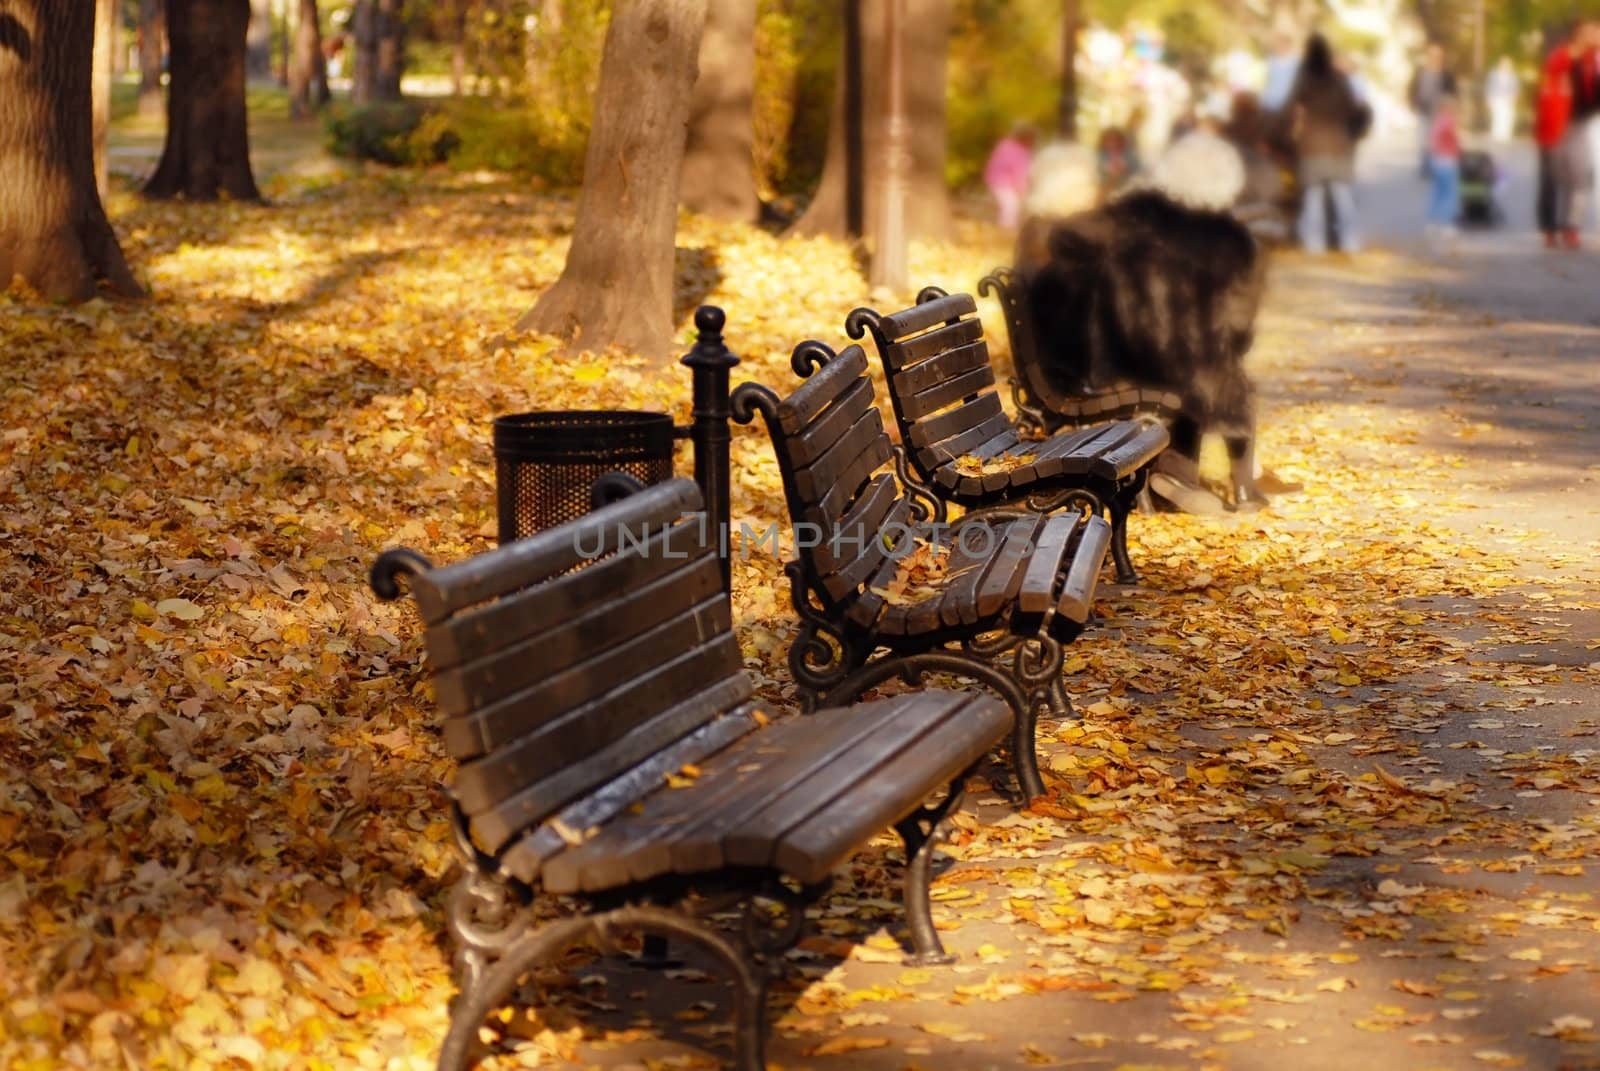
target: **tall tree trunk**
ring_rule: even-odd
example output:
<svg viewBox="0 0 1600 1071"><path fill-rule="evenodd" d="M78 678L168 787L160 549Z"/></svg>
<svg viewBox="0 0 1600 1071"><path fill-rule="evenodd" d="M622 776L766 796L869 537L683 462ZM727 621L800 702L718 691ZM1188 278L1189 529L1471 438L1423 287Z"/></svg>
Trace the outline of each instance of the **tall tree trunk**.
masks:
<svg viewBox="0 0 1600 1071"><path fill-rule="evenodd" d="M271 0L249 0L249 19L246 48L246 74L248 79L266 81L272 78L272 46L274 34L272 5Z"/></svg>
<svg viewBox="0 0 1600 1071"><path fill-rule="evenodd" d="M359 104L398 99L403 65L404 28L400 0L357 0L351 19L351 30L354 47L351 96L353 101Z"/></svg>
<svg viewBox="0 0 1600 1071"><path fill-rule="evenodd" d="M758 217L760 205L755 182L753 108L754 98L756 5L749 0L709 0L705 28L699 52L699 70L692 96L680 191L681 203L690 210L730 220L753 221Z"/></svg>
<svg viewBox="0 0 1600 1071"><path fill-rule="evenodd" d="M298 0L298 18L294 33L289 69L290 118L307 118L322 107L329 98L326 64L321 41L317 0Z"/></svg>
<svg viewBox="0 0 1600 1071"><path fill-rule="evenodd" d="M861 93L861 152L850 153L850 118L844 101L849 64L843 64L823 173L811 204L793 229L795 233L844 236L875 233L884 191L878 159L886 130L885 79L878 58L884 54L884 0L859 0L860 51L864 57ZM946 153L945 90L950 21L949 0L908 0L903 46L915 76L907 78L905 106L910 161L906 229L911 238L941 238L948 233L950 214L944 171ZM848 225L851 196L861 196L863 207L859 230ZM852 191L848 175L855 165L863 168L860 193Z"/></svg>
<svg viewBox="0 0 1600 1071"><path fill-rule="evenodd" d="M598 92L571 244L562 276L517 323L517 330L535 330L568 339L571 346L598 351L613 345L641 354L662 355L671 344L674 283L674 244L682 154L707 0L622 0L613 11L605 43Z"/></svg>
<svg viewBox="0 0 1600 1071"><path fill-rule="evenodd" d="M51 0L9 0L0 13L0 159L7 162L0 170L0 288L19 278L51 300L77 301L95 297L100 279L116 294L139 297L143 292L129 270L95 188L91 95L95 5Z"/></svg>
<svg viewBox="0 0 1600 1071"><path fill-rule="evenodd" d="M236 200L260 200L250 164L246 108L246 36L250 13L249 0L166 0L170 79L167 132L162 157L144 192L148 197L213 200L224 194Z"/></svg>
<svg viewBox="0 0 1600 1071"><path fill-rule="evenodd" d="M98 194L103 198L108 189L107 141L110 121L115 42L114 28L118 6L115 0L95 0L95 23L91 82L92 102L92 127L95 181Z"/></svg>
<svg viewBox="0 0 1600 1071"><path fill-rule="evenodd" d="M140 80L138 104L139 114L151 116L160 114L164 108L161 86L164 26L162 0L140 0L138 45L139 49Z"/></svg>
<svg viewBox="0 0 1600 1071"><path fill-rule="evenodd" d="M453 0L450 22L451 66L452 93L458 97L464 95L468 65L467 40L467 30L473 5L471 0Z"/></svg>
<svg viewBox="0 0 1600 1071"><path fill-rule="evenodd" d="M1082 21L1082 0L1063 0L1062 46L1062 70L1057 122L1057 135L1064 140L1074 143L1078 139L1077 116L1079 103L1076 64Z"/></svg>

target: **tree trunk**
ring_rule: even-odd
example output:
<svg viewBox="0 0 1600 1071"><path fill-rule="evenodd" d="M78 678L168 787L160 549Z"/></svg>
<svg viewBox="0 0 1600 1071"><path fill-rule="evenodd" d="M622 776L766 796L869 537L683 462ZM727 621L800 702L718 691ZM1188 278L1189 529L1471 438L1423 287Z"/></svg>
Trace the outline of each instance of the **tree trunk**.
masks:
<svg viewBox="0 0 1600 1071"><path fill-rule="evenodd" d="M329 100L326 65L320 34L317 0L298 0L298 17L294 35L289 68L290 118L308 118Z"/></svg>
<svg viewBox="0 0 1600 1071"><path fill-rule="evenodd" d="M350 23L355 53L352 72L352 100L359 104L399 99L403 59L404 30L400 0L357 0Z"/></svg>
<svg viewBox="0 0 1600 1071"><path fill-rule="evenodd" d="M866 61L862 64L860 129L862 145L859 154L850 153L850 121L845 104L849 63L842 65L826 159L816 195L793 229L796 234L846 236L875 233L885 190L878 161L887 128L885 82L878 58L884 54L884 0L859 0L859 48ZM904 47L908 70L916 73L907 79L905 106L909 152L907 232L910 238L941 238L948 233L950 214L944 172L946 151L945 92L950 19L948 0L907 0ZM859 228L851 228L849 218L851 196L861 196L863 210ZM864 170L859 193L852 191L848 173L858 165Z"/></svg>
<svg viewBox="0 0 1600 1071"><path fill-rule="evenodd" d="M249 0L249 18L246 48L246 74L249 79L265 81L272 79L272 45L274 34L271 0Z"/></svg>
<svg viewBox="0 0 1600 1071"><path fill-rule="evenodd" d="M140 80L138 104L139 114L149 116L158 115L164 110L161 85L164 25L162 0L140 0L140 15L138 40L140 63Z"/></svg>
<svg viewBox="0 0 1600 1071"><path fill-rule="evenodd" d="M114 28L118 6L114 0L95 0L95 23L91 81L92 103L92 127L95 181L98 194L103 198L108 189L107 141L110 121L115 42Z"/></svg>
<svg viewBox="0 0 1600 1071"><path fill-rule="evenodd" d="M464 95L468 65L467 40L467 30L472 7L472 0L455 0L450 19L451 47L451 77L453 94L458 97Z"/></svg>
<svg viewBox="0 0 1600 1071"><path fill-rule="evenodd" d="M562 276L517 323L517 330L535 330L569 340L569 346L598 351L614 345L653 357L666 353L671 343L674 284L674 241L685 130L708 0L622 0L614 9L606 37L594 115L571 244Z"/></svg>
<svg viewBox="0 0 1600 1071"><path fill-rule="evenodd" d="M753 108L754 97L756 5L748 0L709 0L705 29L699 52L699 73L693 90L680 189L681 204L690 210L729 220L755 221L761 209L755 182Z"/></svg>
<svg viewBox="0 0 1600 1071"><path fill-rule="evenodd" d="M103 279L114 294L139 297L144 293L130 272L95 187L91 95L95 5L51 0L9 0L0 14L0 158L7 162L0 170L0 288L19 278L52 301L82 301L97 295L97 281Z"/></svg>
<svg viewBox="0 0 1600 1071"><path fill-rule="evenodd" d="M170 79L167 132L162 158L144 190L146 196L207 201L225 195L236 200L260 200L250 163L246 109L246 36L250 13L249 0L166 0Z"/></svg>
<svg viewBox="0 0 1600 1071"><path fill-rule="evenodd" d="M1057 133L1061 139L1075 143L1078 138L1077 117L1079 101L1076 63L1082 20L1082 0L1064 0L1062 34L1062 72L1057 124Z"/></svg>

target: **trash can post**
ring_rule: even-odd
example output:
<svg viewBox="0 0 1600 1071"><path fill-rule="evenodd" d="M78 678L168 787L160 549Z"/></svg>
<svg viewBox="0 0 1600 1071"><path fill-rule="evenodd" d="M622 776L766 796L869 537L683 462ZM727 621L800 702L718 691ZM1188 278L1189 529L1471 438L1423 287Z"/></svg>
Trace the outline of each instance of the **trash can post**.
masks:
<svg viewBox="0 0 1600 1071"><path fill-rule="evenodd" d="M690 435L694 451L694 477L701 490L709 523L716 526L714 533L721 562L725 589L731 590L730 533L730 371L740 361L724 344L722 333L726 318L723 309L703 304L696 312L694 321L698 331L697 342L680 361L693 371L693 419Z"/></svg>

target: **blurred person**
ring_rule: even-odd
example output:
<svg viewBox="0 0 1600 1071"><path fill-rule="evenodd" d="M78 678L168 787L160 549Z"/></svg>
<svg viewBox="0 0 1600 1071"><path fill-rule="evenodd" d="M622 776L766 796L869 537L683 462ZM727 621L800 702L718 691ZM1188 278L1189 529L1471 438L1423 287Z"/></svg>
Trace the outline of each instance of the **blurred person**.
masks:
<svg viewBox="0 0 1600 1071"><path fill-rule="evenodd" d="M1006 230L1015 230L1019 225L1023 198L1027 192L1035 135L1032 127L1025 124L1016 124L1009 133L996 144L988 159L983 173L984 181L997 205L997 223Z"/></svg>
<svg viewBox="0 0 1600 1071"><path fill-rule="evenodd" d="M1103 206L1028 220L1016 267L1027 288L1027 303L1045 373L1066 394L1100 390L1128 382L1168 389L1182 397L1181 413L1171 422L1172 445L1157 462L1150 489L1167 506L1196 514L1260 508L1267 501L1256 481L1254 385L1244 367L1265 282L1265 259L1248 229L1229 212L1245 185L1245 169L1238 152L1222 137L1200 129L1173 143L1144 174ZM1037 206L1059 212L1084 203L1083 186L1094 157L1065 151L1049 187L1057 198ZM1202 435L1222 435L1231 462L1227 501L1201 484L1198 467Z"/></svg>
<svg viewBox="0 0 1600 1071"><path fill-rule="evenodd" d="M1287 106L1299 72L1301 57L1293 36L1286 32L1280 31L1273 35L1271 55L1267 58L1265 79L1259 99L1261 107L1270 114L1280 112Z"/></svg>
<svg viewBox="0 0 1600 1071"><path fill-rule="evenodd" d="M1414 74L1408 89L1408 100L1418 120L1418 129L1421 178L1431 178L1429 145L1434 116L1440 100L1446 95L1453 96L1457 95L1457 80L1447 66L1443 46L1437 43L1428 43L1422 62Z"/></svg>
<svg viewBox="0 0 1600 1071"><path fill-rule="evenodd" d="M1575 34L1575 49L1573 64L1572 136L1581 144L1569 148L1569 166L1575 170L1574 179L1580 191L1569 220L1572 231L1567 243L1572 249L1577 247L1576 237L1583 220L1584 206L1592 194L1600 196L1595 187L1597 175L1596 161L1600 159L1600 19L1589 17L1580 24Z"/></svg>
<svg viewBox="0 0 1600 1071"><path fill-rule="evenodd" d="M1299 220L1299 235L1302 248L1316 255L1326 251L1329 231L1335 235L1340 250L1349 253L1359 252L1360 246L1354 191L1354 158L1364 106L1356 97L1347 77L1337 69L1329 43L1321 34L1314 34L1308 41L1288 106L1292 119L1302 201ZM1331 228L1324 212L1330 204L1333 212Z"/></svg>
<svg viewBox="0 0 1600 1071"><path fill-rule="evenodd" d="M1460 211L1460 167L1462 150L1458 103L1454 95L1447 94L1437 101L1429 138L1429 161L1431 184L1428 204L1426 233L1433 237L1448 238L1454 236Z"/></svg>
<svg viewBox="0 0 1600 1071"><path fill-rule="evenodd" d="M1546 58L1536 96L1534 134L1538 151L1537 220L1546 248L1558 248L1563 241L1573 192L1562 149L1571 121L1574 80L1572 75L1573 57L1571 43L1564 42L1557 45Z"/></svg>
<svg viewBox="0 0 1600 1071"><path fill-rule="evenodd" d="M1096 149L1098 181L1101 201L1109 198L1139 171L1139 158L1124 128L1112 126L1104 129L1099 136Z"/></svg>
<svg viewBox="0 0 1600 1071"><path fill-rule="evenodd" d="M1502 56L1486 79L1485 90L1485 100L1490 116L1491 138L1504 143L1512 138L1514 131L1517 101L1520 85L1510 56Z"/></svg>

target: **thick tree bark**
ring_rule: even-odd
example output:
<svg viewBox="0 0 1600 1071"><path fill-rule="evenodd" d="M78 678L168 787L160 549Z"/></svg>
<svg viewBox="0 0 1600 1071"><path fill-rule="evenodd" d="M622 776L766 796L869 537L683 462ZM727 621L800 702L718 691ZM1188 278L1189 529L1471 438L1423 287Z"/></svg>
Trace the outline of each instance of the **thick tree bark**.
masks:
<svg viewBox="0 0 1600 1071"><path fill-rule="evenodd" d="M950 17L948 0L908 0L904 46L908 73L905 104L910 156L907 227L910 238L940 238L948 233L950 214L944 172L946 152L945 93ZM845 88L847 69L840 70L840 91L836 95L827 155L816 195L793 230L802 235L823 234L849 237L853 233L874 234L884 194L879 158L886 131L885 81L877 57L884 55L884 0L859 0L860 47L863 57L861 133L862 151L854 162L862 168L863 217L859 231L853 232L848 219L852 191L848 179L852 166Z"/></svg>
<svg viewBox="0 0 1600 1071"><path fill-rule="evenodd" d="M0 289L19 278L51 300L82 301L97 295L97 280L104 280L113 293L139 297L143 292L129 270L98 196L94 177L91 91L95 5L51 0L9 0L0 11L0 159L6 162L0 169Z"/></svg>
<svg viewBox="0 0 1600 1071"><path fill-rule="evenodd" d="M569 347L598 351L613 345L655 357L667 352L671 342L674 281L674 241L685 130L708 0L620 0L611 16L571 245L562 275L517 323L517 330L535 330L569 340Z"/></svg>
<svg viewBox="0 0 1600 1071"><path fill-rule="evenodd" d="M140 79L138 106L139 115L160 115L163 110L163 99L161 86L164 28L162 0L140 0L138 45L139 49Z"/></svg>
<svg viewBox="0 0 1600 1071"><path fill-rule="evenodd" d="M92 130L96 189L103 199L108 189L107 142L110 118L115 44L114 28L118 6L115 0L95 0L95 24L91 81L92 103Z"/></svg>
<svg viewBox="0 0 1600 1071"><path fill-rule="evenodd" d="M326 62L321 43L317 0L298 0L298 17L295 29L289 67L290 118L307 118L329 101L330 95L327 80Z"/></svg>
<svg viewBox="0 0 1600 1071"><path fill-rule="evenodd" d="M399 99L404 57L404 23L401 10L401 0L357 0L350 23L354 46L354 60L352 72L352 100L359 104Z"/></svg>
<svg viewBox="0 0 1600 1071"><path fill-rule="evenodd" d="M680 190L681 204L690 210L730 220L755 221L760 207L755 181L753 147L756 5L749 0L709 0L705 29L699 52L699 71L691 99L689 123Z"/></svg>
<svg viewBox="0 0 1600 1071"><path fill-rule="evenodd" d="M246 33L250 15L249 0L166 0L170 79L167 132L162 158L144 190L147 197L214 200L223 195L238 200L260 200L249 159L245 88Z"/></svg>

